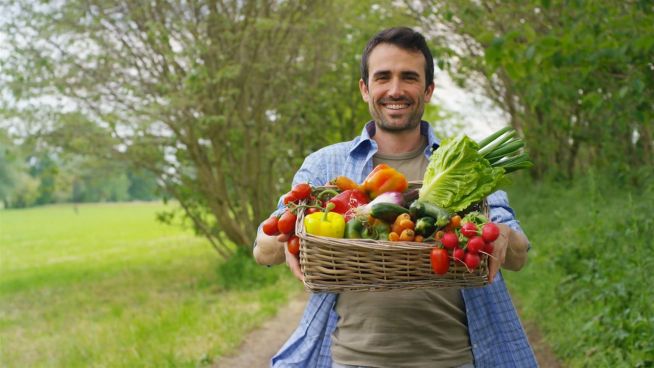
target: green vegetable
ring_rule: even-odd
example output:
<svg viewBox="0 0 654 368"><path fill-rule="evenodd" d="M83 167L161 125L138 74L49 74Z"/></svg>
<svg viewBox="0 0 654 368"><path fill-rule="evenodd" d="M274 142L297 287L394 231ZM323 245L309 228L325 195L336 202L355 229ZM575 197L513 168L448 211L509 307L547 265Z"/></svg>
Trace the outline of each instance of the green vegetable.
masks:
<svg viewBox="0 0 654 368"><path fill-rule="evenodd" d="M509 172L533 166L526 154L520 152L524 144L520 139L516 138L516 132L508 127L496 132L478 144L464 134L454 139L445 140L441 146L432 155L419 192L419 201L437 206L451 213L461 211L478 202L497 189L504 181L504 174Z"/></svg>
<svg viewBox="0 0 654 368"><path fill-rule="evenodd" d="M370 215L378 219L388 222L393 222L400 214L405 213L409 213L409 210L405 207L390 203L376 203L371 208Z"/></svg>
<svg viewBox="0 0 654 368"><path fill-rule="evenodd" d="M450 214L444 209L430 203L420 201L416 201L411 204L409 211L412 217L414 218L431 217L435 219L435 222L438 227L444 226L448 223L450 218Z"/></svg>
<svg viewBox="0 0 654 368"><path fill-rule="evenodd" d="M364 229L363 222L356 217L354 217L347 222L345 227L344 238L353 239L358 239L362 238L362 232Z"/></svg>
<svg viewBox="0 0 654 368"><path fill-rule="evenodd" d="M432 217L421 217L416 221L415 230L416 234L420 235L424 237L429 237L435 232L436 228L435 224L436 220Z"/></svg>

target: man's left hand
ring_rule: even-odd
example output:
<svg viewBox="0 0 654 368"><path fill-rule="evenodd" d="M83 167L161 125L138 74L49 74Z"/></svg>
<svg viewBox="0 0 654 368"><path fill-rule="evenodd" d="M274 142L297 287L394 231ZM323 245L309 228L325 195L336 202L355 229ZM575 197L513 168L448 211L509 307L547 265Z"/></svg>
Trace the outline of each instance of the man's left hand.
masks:
<svg viewBox="0 0 654 368"><path fill-rule="evenodd" d="M500 235L494 242L494 249L492 257L489 257L489 282L493 282L494 279L501 266L502 267L515 271L519 271L526 262L528 245L528 240L523 234L513 231L507 224L496 224L500 230Z"/></svg>

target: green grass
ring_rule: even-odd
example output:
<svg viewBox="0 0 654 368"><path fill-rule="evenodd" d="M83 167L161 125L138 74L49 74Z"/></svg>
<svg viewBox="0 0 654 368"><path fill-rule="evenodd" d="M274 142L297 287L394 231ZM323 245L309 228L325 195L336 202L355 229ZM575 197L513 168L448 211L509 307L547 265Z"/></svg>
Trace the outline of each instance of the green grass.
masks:
<svg viewBox="0 0 654 368"><path fill-rule="evenodd" d="M257 266L242 252L228 262L221 260L206 241L181 228L157 223L154 215L167 207L157 202L120 204L80 205L76 213L71 205L51 206L33 209L0 211L0 366L15 367L187 367L210 365L218 357L235 349L248 331L270 318L291 295L301 290L301 285L282 267L269 269Z"/></svg>
<svg viewBox="0 0 654 368"><path fill-rule="evenodd" d="M645 190L607 184L608 180L590 175L574 184L523 184L510 189L511 202L532 244L528 265L519 273L504 272L515 297L519 300L526 318L535 321L558 356L570 367L654 367L654 294L651 272L654 268L654 192L650 186Z"/></svg>

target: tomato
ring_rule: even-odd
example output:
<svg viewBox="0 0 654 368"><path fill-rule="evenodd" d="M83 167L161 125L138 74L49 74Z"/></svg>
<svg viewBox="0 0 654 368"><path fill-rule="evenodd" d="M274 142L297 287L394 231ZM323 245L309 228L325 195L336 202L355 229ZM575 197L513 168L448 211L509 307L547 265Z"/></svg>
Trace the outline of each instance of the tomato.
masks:
<svg viewBox="0 0 654 368"><path fill-rule="evenodd" d="M489 242L493 242L499 237L500 233L499 227L496 224L492 223L486 223L482 228L482 233L481 235L484 241L488 243Z"/></svg>
<svg viewBox="0 0 654 368"><path fill-rule="evenodd" d="M273 215L266 220L262 223L262 229L265 234L270 236L277 235L279 234L278 225L278 219L277 217Z"/></svg>
<svg viewBox="0 0 654 368"><path fill-rule="evenodd" d="M430 257L432 269L436 274L442 275L448 272L449 264L449 260L447 251L444 248L434 247L431 252Z"/></svg>
<svg viewBox="0 0 654 368"><path fill-rule="evenodd" d="M440 240L444 247L448 248L449 249L453 249L457 247L459 242L457 237L455 233L451 232L448 232L444 234Z"/></svg>
<svg viewBox="0 0 654 368"><path fill-rule="evenodd" d="M291 210L286 210L279 219L277 224L279 232L286 234L290 234L294 232L297 217Z"/></svg>
<svg viewBox="0 0 654 368"><path fill-rule="evenodd" d="M290 253L296 256L299 255L300 249L300 239L296 235L292 235L289 239L287 244L288 250Z"/></svg>
<svg viewBox="0 0 654 368"><path fill-rule="evenodd" d="M306 215L317 212L321 211L321 210L315 207L308 207L310 208L306 208L305 213Z"/></svg>
<svg viewBox="0 0 654 368"><path fill-rule="evenodd" d="M478 226L471 222L467 222L461 226L461 232L465 237L470 238L476 236L478 231L477 227Z"/></svg>
<svg viewBox="0 0 654 368"><path fill-rule="evenodd" d="M467 252L465 256L464 262L469 269L472 270L477 268L480 264L480 258L478 254L477 253L473 253Z"/></svg>
<svg viewBox="0 0 654 368"><path fill-rule="evenodd" d="M464 249L460 248L456 248L453 252L453 257L455 260L464 263L465 253Z"/></svg>
<svg viewBox="0 0 654 368"><path fill-rule="evenodd" d="M459 215L455 215L453 216L452 216L449 223L451 227L455 229L460 227L461 225L461 218Z"/></svg>
<svg viewBox="0 0 654 368"><path fill-rule="evenodd" d="M293 192L289 192L284 195L283 200L284 205L286 205L289 203L297 202L298 200L298 199Z"/></svg>
<svg viewBox="0 0 654 368"><path fill-rule="evenodd" d="M309 197L311 193L312 189L310 185L307 183L301 183L296 185L292 188L291 192L295 197L298 200L303 200Z"/></svg>
<svg viewBox="0 0 654 368"><path fill-rule="evenodd" d="M468 252L473 253L477 253L484 248L485 244L484 240L479 236L474 236L468 240L466 248Z"/></svg>

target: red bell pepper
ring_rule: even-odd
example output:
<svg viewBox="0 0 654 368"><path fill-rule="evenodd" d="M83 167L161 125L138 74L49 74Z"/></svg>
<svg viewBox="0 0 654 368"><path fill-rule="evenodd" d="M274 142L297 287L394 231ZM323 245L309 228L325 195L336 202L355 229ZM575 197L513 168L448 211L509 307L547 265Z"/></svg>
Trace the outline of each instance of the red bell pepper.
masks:
<svg viewBox="0 0 654 368"><path fill-rule="evenodd" d="M359 206L369 203L369 199L366 194L356 189L350 189L344 191L332 198L327 202L332 203L336 206L331 211L345 215L345 220L348 221L355 215L353 209Z"/></svg>

